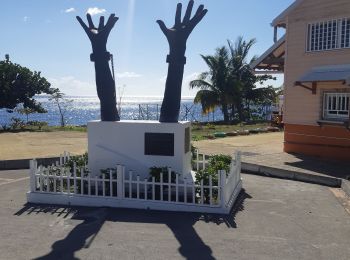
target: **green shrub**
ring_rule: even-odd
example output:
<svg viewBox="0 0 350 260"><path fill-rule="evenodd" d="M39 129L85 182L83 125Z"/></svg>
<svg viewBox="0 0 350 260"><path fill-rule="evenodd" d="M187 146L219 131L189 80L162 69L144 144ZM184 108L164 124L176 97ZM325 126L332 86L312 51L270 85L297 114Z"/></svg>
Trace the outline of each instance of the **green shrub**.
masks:
<svg viewBox="0 0 350 260"><path fill-rule="evenodd" d="M156 182L160 182L160 178L162 172L163 174L163 182L168 182L169 180L168 175L168 167L151 167L149 173L151 177L154 177ZM174 183L176 182L176 172L172 171L171 174L171 182Z"/></svg>
<svg viewBox="0 0 350 260"><path fill-rule="evenodd" d="M203 170L198 170L195 175L196 180L196 184L199 185L201 184L201 181L203 181L203 185L207 186L209 183L210 175L212 178L212 184L213 186L217 186L219 185L218 180L218 171L223 170L225 170L227 175L230 169L230 165L231 163L232 157L228 155L224 155L220 154L221 155L215 155L210 157L207 168ZM209 189L205 188L203 191L204 203L209 203L210 197L210 193ZM214 188L212 195L214 200L217 200L218 192ZM200 193L201 188L197 188L195 192Z"/></svg>
<svg viewBox="0 0 350 260"><path fill-rule="evenodd" d="M13 117L12 116L11 121L10 127L12 130L23 129L24 129L26 124L24 121L19 118Z"/></svg>
<svg viewBox="0 0 350 260"><path fill-rule="evenodd" d="M81 173L81 171L82 167L87 174L87 170L86 167L88 164L88 154L87 152L82 155L80 155L70 156L69 160L65 163L64 167L66 167L70 169L73 169L74 165L74 163L76 164L77 172L77 176L80 177Z"/></svg>
<svg viewBox="0 0 350 260"><path fill-rule="evenodd" d="M43 121L29 121L27 124L27 125L35 127L38 127L38 130L42 130L43 127L47 127L48 125L48 123Z"/></svg>

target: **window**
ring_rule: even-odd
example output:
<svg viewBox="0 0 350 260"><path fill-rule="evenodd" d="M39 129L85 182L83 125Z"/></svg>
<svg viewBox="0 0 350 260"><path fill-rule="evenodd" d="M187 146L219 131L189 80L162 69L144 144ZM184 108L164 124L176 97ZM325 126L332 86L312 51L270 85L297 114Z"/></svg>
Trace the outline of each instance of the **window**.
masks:
<svg viewBox="0 0 350 260"><path fill-rule="evenodd" d="M324 119L338 119L345 120L349 119L350 113L349 115L350 93L326 93L324 94L324 98L323 115Z"/></svg>
<svg viewBox="0 0 350 260"><path fill-rule="evenodd" d="M343 19L326 21L322 22L312 23L308 25L308 34L307 51L320 51L336 49L343 48L350 48L350 18L345 18Z"/></svg>

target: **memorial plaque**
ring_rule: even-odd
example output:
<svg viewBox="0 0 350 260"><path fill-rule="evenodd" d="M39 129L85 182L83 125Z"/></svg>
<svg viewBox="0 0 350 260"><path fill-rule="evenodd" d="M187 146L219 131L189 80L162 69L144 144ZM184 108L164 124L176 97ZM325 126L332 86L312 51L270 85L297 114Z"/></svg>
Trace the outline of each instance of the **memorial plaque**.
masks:
<svg viewBox="0 0 350 260"><path fill-rule="evenodd" d="M145 155L169 156L174 156L174 134L172 133L145 133Z"/></svg>
<svg viewBox="0 0 350 260"><path fill-rule="evenodd" d="M185 143L184 141L185 145L185 154L189 152L190 150L190 129L189 127L185 129Z"/></svg>

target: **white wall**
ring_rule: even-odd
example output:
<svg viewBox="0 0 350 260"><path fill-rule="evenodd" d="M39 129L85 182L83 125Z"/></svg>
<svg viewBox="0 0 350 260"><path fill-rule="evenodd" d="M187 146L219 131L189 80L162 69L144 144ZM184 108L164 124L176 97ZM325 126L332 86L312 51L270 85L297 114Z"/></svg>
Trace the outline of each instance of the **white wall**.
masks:
<svg viewBox="0 0 350 260"><path fill-rule="evenodd" d="M178 173L190 174L191 170L191 152L185 153L185 129L192 126L190 122L168 123L160 123L156 121L131 121L109 122L93 121L88 123L88 142L89 168L93 174L99 174L100 170L114 167L118 164L126 165L126 172L132 170L142 178L146 178L149 172L149 168L154 166L161 167L170 167ZM155 156L145 155L145 133L174 133L174 156Z"/></svg>

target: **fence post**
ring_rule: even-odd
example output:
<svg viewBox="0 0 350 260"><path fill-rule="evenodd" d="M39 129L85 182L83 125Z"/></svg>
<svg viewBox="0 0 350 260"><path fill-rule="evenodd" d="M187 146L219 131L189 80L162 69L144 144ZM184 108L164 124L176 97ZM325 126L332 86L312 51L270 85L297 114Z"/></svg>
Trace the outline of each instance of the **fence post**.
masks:
<svg viewBox="0 0 350 260"><path fill-rule="evenodd" d="M132 186L133 172L131 171L129 171L129 198L132 198Z"/></svg>
<svg viewBox="0 0 350 260"><path fill-rule="evenodd" d="M219 171L220 177L220 183L221 197L220 199L221 207L225 207L226 205L226 200L225 196L226 197L225 193L226 179L226 172L225 170L221 170Z"/></svg>
<svg viewBox="0 0 350 260"><path fill-rule="evenodd" d="M171 180L172 168L169 167L168 170L168 200L170 203L171 199Z"/></svg>
<svg viewBox="0 0 350 260"><path fill-rule="evenodd" d="M74 162L73 166L73 170L74 184L73 183L74 187L74 194L77 194L77 181L76 177L77 177L76 175L77 171L76 162Z"/></svg>
<svg viewBox="0 0 350 260"><path fill-rule="evenodd" d="M163 201L163 172L161 172L160 177L160 200Z"/></svg>
<svg viewBox="0 0 350 260"><path fill-rule="evenodd" d="M123 198L123 189L124 185L123 174L123 167L125 167L121 165L117 165L117 197L121 199Z"/></svg>
<svg viewBox="0 0 350 260"><path fill-rule="evenodd" d="M196 153L196 170L198 173L199 169L199 151L197 148Z"/></svg>
<svg viewBox="0 0 350 260"><path fill-rule="evenodd" d="M36 176L35 176L37 168L36 170L37 163L36 165L36 160L34 159L30 161L30 191L33 192L35 191L35 182Z"/></svg>
<svg viewBox="0 0 350 260"><path fill-rule="evenodd" d="M110 188L110 197L114 196L113 195L113 184L112 173L112 169L110 169L109 174Z"/></svg>
<svg viewBox="0 0 350 260"><path fill-rule="evenodd" d="M206 157L204 153L202 156L203 156L202 167L203 165L203 170L205 170L206 166L206 164L205 166L206 162L205 157Z"/></svg>
<svg viewBox="0 0 350 260"><path fill-rule="evenodd" d="M237 171L238 181L239 181L241 177L240 178L241 174L241 158L242 156L241 151L236 151L236 159Z"/></svg>

